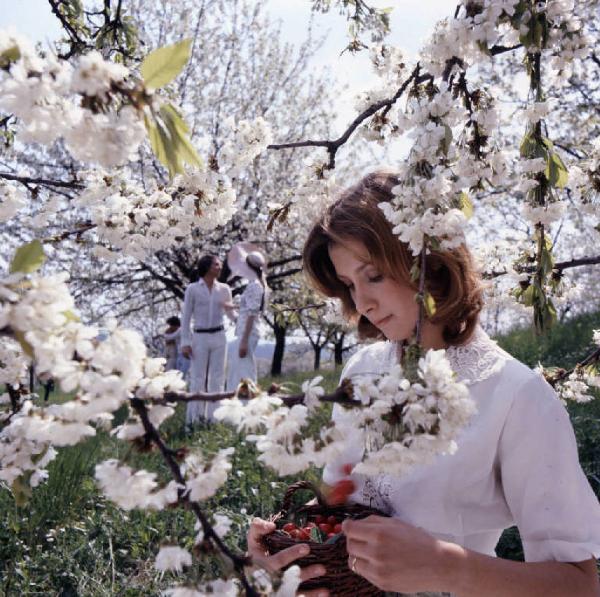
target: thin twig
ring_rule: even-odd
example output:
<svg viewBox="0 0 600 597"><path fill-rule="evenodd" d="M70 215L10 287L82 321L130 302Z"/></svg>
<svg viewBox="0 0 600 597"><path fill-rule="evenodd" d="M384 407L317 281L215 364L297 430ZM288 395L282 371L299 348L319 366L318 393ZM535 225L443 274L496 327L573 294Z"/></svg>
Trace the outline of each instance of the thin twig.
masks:
<svg viewBox="0 0 600 597"><path fill-rule="evenodd" d="M546 379L552 386L554 386L561 381L569 376L578 369L582 368L593 362L600 360L600 346L591 353L580 362L575 365L572 369L568 370L560 370L558 374L554 376L547 376Z"/></svg>
<svg viewBox="0 0 600 597"><path fill-rule="evenodd" d="M4 172L0 172L0 178L11 180L27 184L33 184L66 188L79 189L83 189L85 185L74 181L64 181L40 178L33 178L24 176L20 176Z"/></svg>

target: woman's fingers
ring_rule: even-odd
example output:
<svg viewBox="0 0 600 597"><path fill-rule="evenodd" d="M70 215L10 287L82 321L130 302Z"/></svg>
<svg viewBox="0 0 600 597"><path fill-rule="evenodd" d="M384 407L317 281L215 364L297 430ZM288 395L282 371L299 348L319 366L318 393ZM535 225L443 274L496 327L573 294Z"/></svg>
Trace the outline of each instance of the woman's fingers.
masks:
<svg viewBox="0 0 600 597"><path fill-rule="evenodd" d="M309 554L311 550L307 544L300 544L285 549L273 555L268 558L269 566L275 569L280 569L285 567L292 563L296 560Z"/></svg>
<svg viewBox="0 0 600 597"><path fill-rule="evenodd" d="M298 597L329 597L329 591L326 589L316 589L314 590L308 591L304 591L300 593L297 594Z"/></svg>
<svg viewBox="0 0 600 597"><path fill-rule="evenodd" d="M302 582L325 575L326 573L326 568L320 564L316 564L301 569L300 578ZM329 591L324 588L318 588L308 591L303 591L298 593L298 597L329 597Z"/></svg>
<svg viewBox="0 0 600 597"><path fill-rule="evenodd" d="M326 573L326 569L323 565L319 564L314 564L316 565L307 566L301 569L300 578L302 582L325 575Z"/></svg>
<svg viewBox="0 0 600 597"><path fill-rule="evenodd" d="M276 527L275 523L258 518L254 518L251 523L249 528L248 535L248 542L258 543L261 537L274 531Z"/></svg>

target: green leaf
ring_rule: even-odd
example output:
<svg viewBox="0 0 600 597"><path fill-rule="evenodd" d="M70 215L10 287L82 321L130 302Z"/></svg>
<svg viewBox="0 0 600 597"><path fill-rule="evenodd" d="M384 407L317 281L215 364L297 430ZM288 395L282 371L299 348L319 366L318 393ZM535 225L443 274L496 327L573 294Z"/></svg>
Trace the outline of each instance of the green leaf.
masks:
<svg viewBox="0 0 600 597"><path fill-rule="evenodd" d="M202 162L195 149L191 143L188 136L189 132L189 128L175 107L171 104L165 104L161 107L160 112L168 126L172 137L177 144L177 150L181 155L182 160L187 163L192 165L201 166Z"/></svg>
<svg viewBox="0 0 600 597"><path fill-rule="evenodd" d="M36 239L18 248L16 251L9 268L10 273L14 273L18 272L25 273L31 273L39 269L44 263L46 259L41 242Z"/></svg>
<svg viewBox="0 0 600 597"><path fill-rule="evenodd" d="M527 306L532 306L534 301L535 295L535 289L533 285L529 285L521 294L521 303Z"/></svg>
<svg viewBox="0 0 600 597"><path fill-rule="evenodd" d="M323 536L322 532L317 528L319 527L312 527L310 533L310 537L311 541L313 541L317 543L322 543L323 541Z"/></svg>
<svg viewBox="0 0 600 597"><path fill-rule="evenodd" d="M436 311L436 304L435 300L432 295L428 292L426 292L424 298L424 305L427 316L431 318L435 315Z"/></svg>
<svg viewBox="0 0 600 597"><path fill-rule="evenodd" d="M447 124L444 124L444 136L440 143L440 149L443 153L443 154L447 155L452 142L453 137L452 130Z"/></svg>
<svg viewBox="0 0 600 597"><path fill-rule="evenodd" d="M28 481L31 476L31 471L28 471L14 480L11 487L16 504L19 507L23 507L27 505L32 495L32 491Z"/></svg>
<svg viewBox="0 0 600 597"><path fill-rule="evenodd" d="M533 134L527 133L522 140L520 147L520 156L531 159L542 157L547 159L548 151L552 149L552 144L548 139L542 138L540 141L533 136Z"/></svg>
<svg viewBox="0 0 600 597"><path fill-rule="evenodd" d="M20 59L21 55L19 47L16 45L7 49L0 54L0 68L7 68L14 62Z"/></svg>
<svg viewBox="0 0 600 597"><path fill-rule="evenodd" d="M190 56L192 40L186 39L178 43L160 48L150 53L144 60L141 65L140 70L145 84L147 88L158 89L172 81L182 70Z"/></svg>
<svg viewBox="0 0 600 597"><path fill-rule="evenodd" d="M419 260L415 259L411 267L410 272L410 278L412 282L416 282L419 281L420 277L420 269Z"/></svg>
<svg viewBox="0 0 600 597"><path fill-rule="evenodd" d="M551 152L548 156L545 175L551 185L561 189L565 187L568 181L568 171L561 158L557 153Z"/></svg>
<svg viewBox="0 0 600 597"><path fill-rule="evenodd" d="M19 343L25 354L27 354L32 360L34 356L34 352L33 348L25 338L24 333L19 330L13 330L12 332L14 337Z"/></svg>
<svg viewBox="0 0 600 597"><path fill-rule="evenodd" d="M464 214L467 219L469 219L473 216L474 210L473 205L468 194L463 191L459 197L459 205L461 210Z"/></svg>
<svg viewBox="0 0 600 597"><path fill-rule="evenodd" d="M546 247L544 247L541 252L540 259L540 267L542 274L544 278L550 274L554 266L554 259L551 250Z"/></svg>
<svg viewBox="0 0 600 597"><path fill-rule="evenodd" d="M62 313L65 317L67 321L72 322L79 322L81 321L79 317L74 313L70 310L67 310Z"/></svg>
<svg viewBox="0 0 600 597"><path fill-rule="evenodd" d="M188 134L189 129L176 108L170 104L164 104L153 120L146 116L144 120L151 146L157 158L168 169L171 179L175 174L184 172L184 165L202 166L202 161L189 139Z"/></svg>

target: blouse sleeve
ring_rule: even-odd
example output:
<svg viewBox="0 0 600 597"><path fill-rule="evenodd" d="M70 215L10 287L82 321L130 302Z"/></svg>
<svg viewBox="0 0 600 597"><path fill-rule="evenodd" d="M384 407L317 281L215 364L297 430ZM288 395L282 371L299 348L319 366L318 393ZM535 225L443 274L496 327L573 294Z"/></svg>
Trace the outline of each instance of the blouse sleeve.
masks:
<svg viewBox="0 0 600 597"><path fill-rule="evenodd" d="M554 561L577 562L600 556L600 506L579 464L575 436L566 410L550 386L541 378L536 376L528 380L517 390L500 438L499 455L502 484L507 502L521 535L526 561Z"/></svg>
<svg viewBox="0 0 600 597"><path fill-rule="evenodd" d="M257 314L261 311L261 307L263 292L263 288L259 282L255 282L248 285L244 293L244 299L247 312L253 314Z"/></svg>

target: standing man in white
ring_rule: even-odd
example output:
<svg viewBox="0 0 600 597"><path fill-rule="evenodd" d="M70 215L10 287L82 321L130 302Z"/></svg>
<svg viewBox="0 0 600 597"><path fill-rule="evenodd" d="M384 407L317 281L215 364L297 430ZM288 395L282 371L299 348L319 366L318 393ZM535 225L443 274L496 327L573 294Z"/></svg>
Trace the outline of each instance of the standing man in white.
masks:
<svg viewBox="0 0 600 597"><path fill-rule="evenodd" d="M222 268L222 261L216 255L205 255L200 259L198 269L199 278L197 282L190 284L185 291L182 320L181 349L183 355L191 359L190 376L190 392L221 392L224 388L226 345L226 337L223 321L224 312L233 322L235 319L230 286L217 280ZM218 403L196 402L188 403L186 413L186 428L190 428L202 416L209 420ZM190 326L193 319L193 330Z"/></svg>

